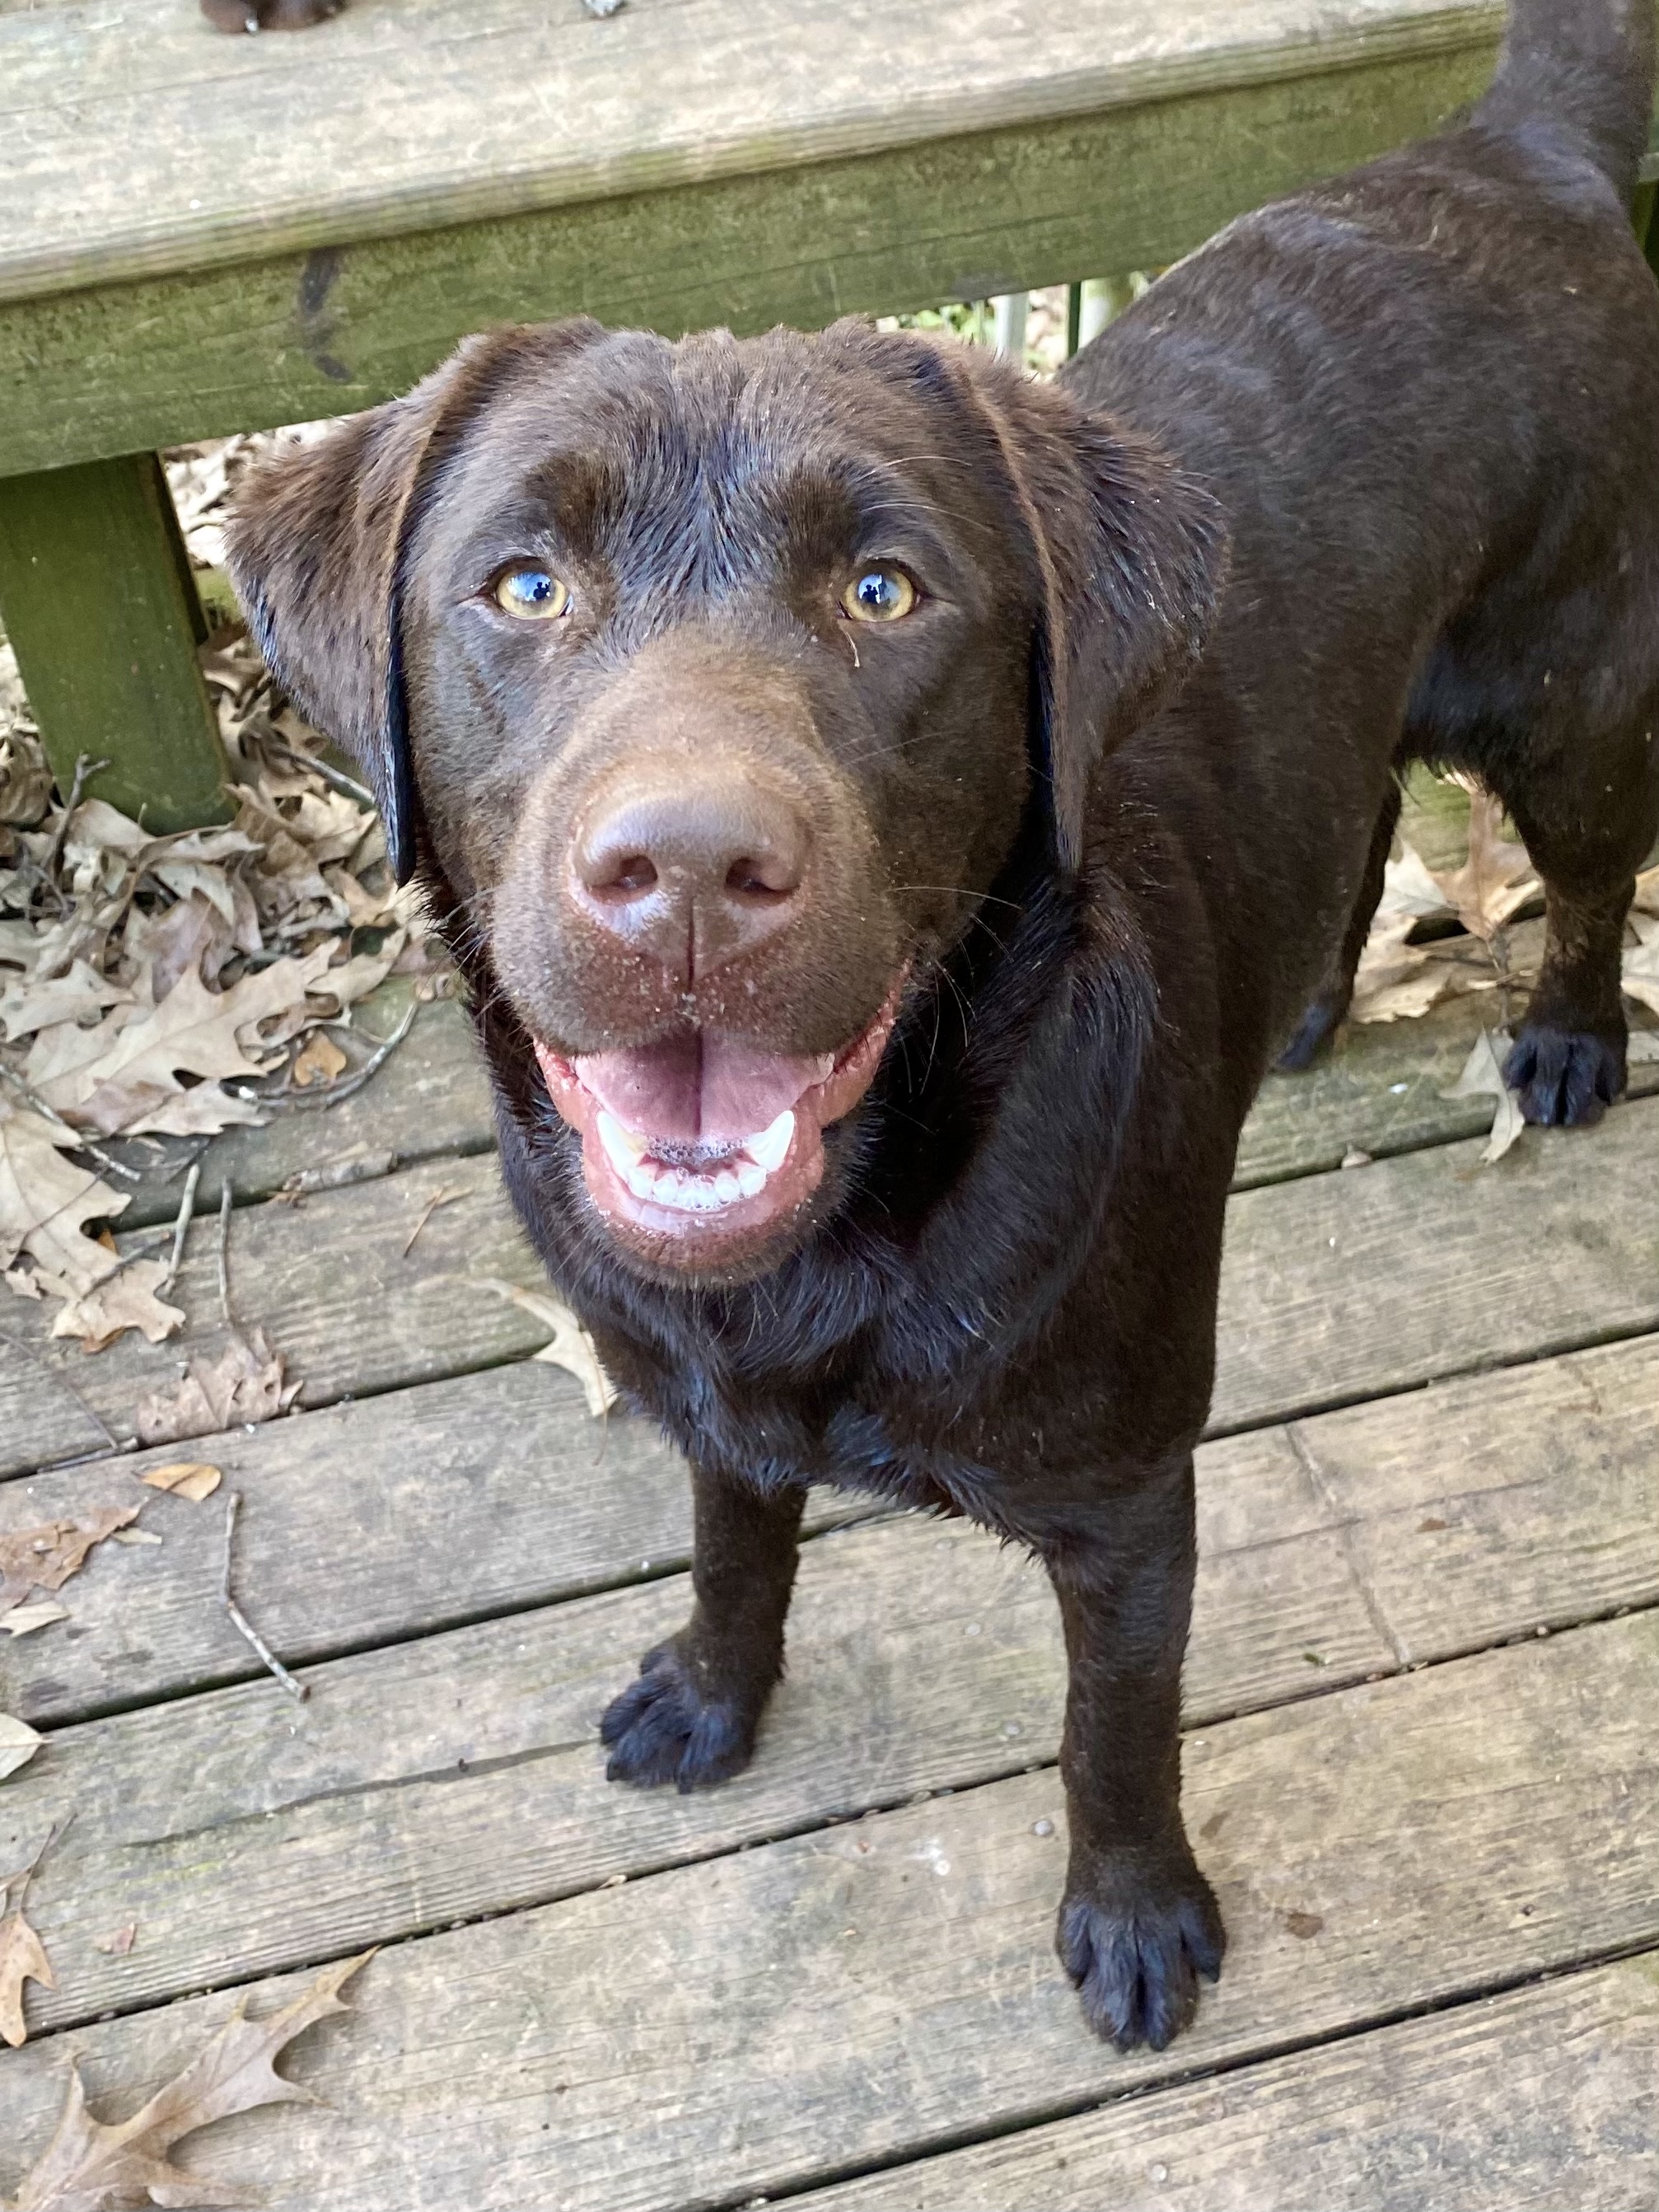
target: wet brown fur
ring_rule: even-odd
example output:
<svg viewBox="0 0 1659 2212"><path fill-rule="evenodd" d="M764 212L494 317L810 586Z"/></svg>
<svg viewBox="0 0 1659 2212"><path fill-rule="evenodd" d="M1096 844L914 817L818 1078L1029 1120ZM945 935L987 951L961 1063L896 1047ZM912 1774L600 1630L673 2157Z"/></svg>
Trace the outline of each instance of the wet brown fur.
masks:
<svg viewBox="0 0 1659 2212"><path fill-rule="evenodd" d="M696 1612L605 1718L614 1775L694 1786L743 1765L778 1674L804 1485L830 1480L976 1518L1034 1548L1055 1582L1072 1670L1061 1763L1073 1837L1059 1946L1093 2024L1123 2045L1176 2033L1224 1939L1179 1815L1178 1680L1193 1577L1192 1449L1208 1414L1224 1207L1238 1127L1275 1050L1313 1051L1340 1017L1382 878L1402 763L1426 757L1479 773L1510 807L1549 888L1550 951L1512 1066L1533 1119L1591 1120L1624 1082L1618 947L1633 873L1659 824L1659 299L1625 210L1651 96L1651 13L1522 0L1497 90L1466 128L1250 216L1177 270L1045 391L990 359L845 324L816 338L659 340L575 324L477 340L410 398L276 465L250 492L232 547L239 588L283 681L370 769L401 861L418 864L470 981L514 1203L617 1377L690 1455L696 1504ZM726 1279L681 1280L621 1255L592 1208L531 1053L532 1031L568 1050L637 1044L695 1018L790 1053L837 1046L870 1017L901 958L913 961L906 1008L869 1097L829 1135L825 1183L783 1241ZM729 759L732 777L776 778L811 811L817 872L794 926L678 999L572 916L560 870L586 793L622 760L666 746ZM483 597L500 565L529 551L574 578L578 615L557 639L495 620ZM854 635L835 611L841 583L876 555L904 558L931 592L906 623Z"/></svg>

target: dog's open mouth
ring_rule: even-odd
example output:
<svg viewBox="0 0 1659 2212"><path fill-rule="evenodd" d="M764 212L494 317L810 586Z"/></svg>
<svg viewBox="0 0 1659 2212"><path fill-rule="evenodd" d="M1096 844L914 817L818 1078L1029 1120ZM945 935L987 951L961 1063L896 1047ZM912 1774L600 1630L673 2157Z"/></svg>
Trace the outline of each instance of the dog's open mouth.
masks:
<svg viewBox="0 0 1659 2212"><path fill-rule="evenodd" d="M811 1199L824 1173L823 1129L848 1113L869 1087L896 1017L904 977L901 973L875 1017L840 1053L808 1056L770 1054L715 1030L686 1030L648 1047L567 1058L538 1041L536 1056L559 1115L582 1134L585 1185L597 1209L632 1243L645 1239L653 1255L694 1265L764 1243Z"/></svg>

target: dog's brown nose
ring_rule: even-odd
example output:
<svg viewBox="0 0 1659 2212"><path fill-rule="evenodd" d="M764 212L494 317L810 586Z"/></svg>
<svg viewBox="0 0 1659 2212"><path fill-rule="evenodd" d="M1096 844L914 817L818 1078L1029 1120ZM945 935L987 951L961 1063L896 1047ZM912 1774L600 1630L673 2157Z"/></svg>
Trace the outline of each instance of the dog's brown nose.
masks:
<svg viewBox="0 0 1659 2212"><path fill-rule="evenodd" d="M790 799L736 768L722 772L677 762L625 780L610 791L579 827L571 853L574 895L591 916L638 951L653 957L690 986L788 924L804 880L809 838L804 817Z"/></svg>

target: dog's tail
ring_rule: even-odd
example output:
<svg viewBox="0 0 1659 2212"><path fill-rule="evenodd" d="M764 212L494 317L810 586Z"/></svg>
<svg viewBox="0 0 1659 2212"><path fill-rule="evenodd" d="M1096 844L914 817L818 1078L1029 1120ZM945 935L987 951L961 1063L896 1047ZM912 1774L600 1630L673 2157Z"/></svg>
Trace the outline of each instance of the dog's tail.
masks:
<svg viewBox="0 0 1659 2212"><path fill-rule="evenodd" d="M1499 131L1542 130L1592 160L1627 199L1636 187L1638 163L1648 145L1655 88L1656 0L1513 0L1497 78L1474 114L1476 124Z"/></svg>

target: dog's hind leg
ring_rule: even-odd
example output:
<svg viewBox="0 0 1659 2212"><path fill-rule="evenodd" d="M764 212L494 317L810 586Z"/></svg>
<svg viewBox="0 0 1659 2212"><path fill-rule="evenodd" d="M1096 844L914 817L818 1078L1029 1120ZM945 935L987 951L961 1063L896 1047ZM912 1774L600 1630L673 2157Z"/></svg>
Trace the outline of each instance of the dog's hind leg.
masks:
<svg viewBox="0 0 1659 2212"><path fill-rule="evenodd" d="M1504 1071L1528 1122L1570 1125L1593 1124L1625 1088L1628 1029L1620 988L1623 939L1637 871L1659 830L1659 698L1617 744L1583 742L1526 767L1503 796L1547 890L1547 939L1542 968Z"/></svg>
<svg viewBox="0 0 1659 2212"><path fill-rule="evenodd" d="M646 1784L675 1782L683 1791L727 1778L748 1765L765 1700L783 1672L784 1626L797 1565L799 1530L806 1491L794 1485L765 1496L738 1479L694 1465L694 1609L688 1625L641 1659L639 1679L611 1704L601 1721L600 1739L609 1748L608 1778Z"/></svg>
<svg viewBox="0 0 1659 2212"><path fill-rule="evenodd" d="M1390 778L1386 800L1375 826L1361 884L1328 981L1308 1006L1276 1064L1282 1072L1295 1073L1304 1071L1327 1046L1348 1011L1352 998L1355 975L1384 885L1384 874L1401 811L1401 795L1399 785Z"/></svg>

